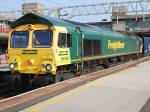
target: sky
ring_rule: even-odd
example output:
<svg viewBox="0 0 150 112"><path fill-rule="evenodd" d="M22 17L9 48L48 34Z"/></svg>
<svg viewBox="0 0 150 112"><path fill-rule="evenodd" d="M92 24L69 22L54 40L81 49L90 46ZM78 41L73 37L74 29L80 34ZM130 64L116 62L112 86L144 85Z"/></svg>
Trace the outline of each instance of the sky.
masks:
<svg viewBox="0 0 150 112"><path fill-rule="evenodd" d="M70 6L77 5L90 4L105 3L114 2L129 1L135 1L133 0L0 0L0 12L7 11L21 10L21 4L25 2L26 3L36 2L41 3L46 7L44 8L51 8L55 7ZM110 15L96 15L98 16L94 16L76 17L72 18L73 21L82 22L91 22L102 21L104 19L110 20Z"/></svg>

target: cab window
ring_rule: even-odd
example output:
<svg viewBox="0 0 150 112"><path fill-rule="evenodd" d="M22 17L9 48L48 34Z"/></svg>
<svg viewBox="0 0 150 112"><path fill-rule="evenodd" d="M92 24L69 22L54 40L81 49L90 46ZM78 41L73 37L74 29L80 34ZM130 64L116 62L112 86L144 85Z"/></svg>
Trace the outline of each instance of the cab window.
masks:
<svg viewBox="0 0 150 112"><path fill-rule="evenodd" d="M11 47L14 48L27 48L28 46L29 36L29 32L27 31L14 31L13 33L12 31L11 38Z"/></svg>
<svg viewBox="0 0 150 112"><path fill-rule="evenodd" d="M67 48L72 47L72 35L68 33L59 33L58 42L58 46L61 48Z"/></svg>
<svg viewBox="0 0 150 112"><path fill-rule="evenodd" d="M33 32L33 47L50 47L52 44L52 31L50 30L37 30Z"/></svg>

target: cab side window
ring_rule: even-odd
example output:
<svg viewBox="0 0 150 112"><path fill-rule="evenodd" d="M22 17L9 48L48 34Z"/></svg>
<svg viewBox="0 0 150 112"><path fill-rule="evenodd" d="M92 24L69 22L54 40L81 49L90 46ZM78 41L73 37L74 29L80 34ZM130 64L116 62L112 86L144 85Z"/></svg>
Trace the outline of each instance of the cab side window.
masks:
<svg viewBox="0 0 150 112"><path fill-rule="evenodd" d="M58 42L58 46L61 48L68 48L72 47L72 35L68 33L59 33Z"/></svg>

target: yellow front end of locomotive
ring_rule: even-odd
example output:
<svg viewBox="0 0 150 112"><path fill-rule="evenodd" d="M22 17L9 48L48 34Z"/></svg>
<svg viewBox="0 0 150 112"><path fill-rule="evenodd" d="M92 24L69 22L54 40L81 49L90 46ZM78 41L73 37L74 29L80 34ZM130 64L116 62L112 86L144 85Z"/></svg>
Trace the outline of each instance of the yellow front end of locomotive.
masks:
<svg viewBox="0 0 150 112"><path fill-rule="evenodd" d="M19 50L9 50L9 61L10 65L9 65L11 70L14 71L18 71L19 73L32 74L43 74L50 73L55 74L56 70L56 66L54 64L55 62L53 57L52 52L50 49L46 50L40 50L40 49L33 51L32 49L28 50L21 50L17 49Z"/></svg>
<svg viewBox="0 0 150 112"><path fill-rule="evenodd" d="M22 25L12 30L9 34L9 40L8 53L9 63L9 67L13 72L17 72L25 74L48 74L48 73L52 74L56 74L57 68L57 66L62 65L69 64L70 62L70 56L69 49L67 48L62 50L62 49L57 46L58 36L58 32L55 31L54 28L50 27L47 25L40 24L36 24L30 25L32 24L25 24L27 25ZM62 53L66 53L67 51L66 57L67 60L62 61L61 58L63 58L59 55L60 51Z"/></svg>

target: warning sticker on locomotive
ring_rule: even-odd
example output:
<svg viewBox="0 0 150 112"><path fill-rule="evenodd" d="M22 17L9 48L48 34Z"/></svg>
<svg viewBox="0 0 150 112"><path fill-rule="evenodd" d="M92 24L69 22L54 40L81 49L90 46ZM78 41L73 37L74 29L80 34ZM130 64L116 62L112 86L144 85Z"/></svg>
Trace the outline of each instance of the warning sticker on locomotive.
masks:
<svg viewBox="0 0 150 112"><path fill-rule="evenodd" d="M59 51L59 56L61 56L68 55L68 51Z"/></svg>
<svg viewBox="0 0 150 112"><path fill-rule="evenodd" d="M22 50L22 54L37 54L39 52L36 50Z"/></svg>
<svg viewBox="0 0 150 112"><path fill-rule="evenodd" d="M108 40L108 49L112 49L115 50L123 48L125 48L125 43L120 41L116 41Z"/></svg>

